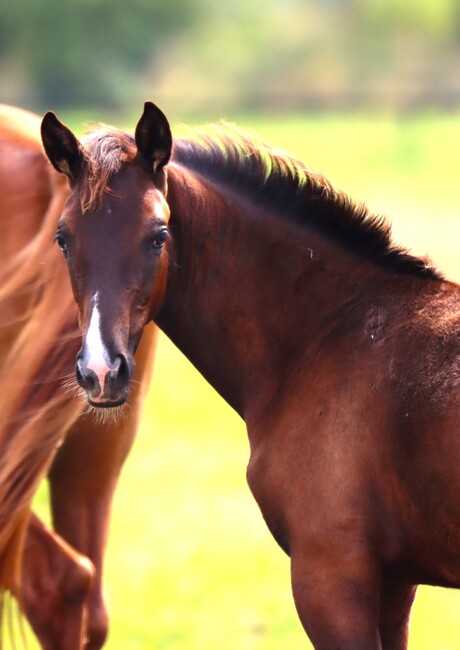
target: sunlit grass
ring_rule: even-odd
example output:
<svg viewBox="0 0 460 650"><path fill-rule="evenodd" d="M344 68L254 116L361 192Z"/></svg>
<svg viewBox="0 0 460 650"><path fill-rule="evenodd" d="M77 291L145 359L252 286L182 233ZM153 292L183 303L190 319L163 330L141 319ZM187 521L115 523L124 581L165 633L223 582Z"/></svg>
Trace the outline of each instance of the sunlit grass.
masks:
<svg viewBox="0 0 460 650"><path fill-rule="evenodd" d="M288 561L270 536L245 481L248 445L243 423L172 346L165 337L160 339L154 378L138 439L123 472L113 512L112 531L107 555L106 590L112 622L108 648L128 650L298 650L309 647L298 621L290 592ZM400 119L364 116L268 119L239 119L242 125L252 127L274 144L294 152L358 200L365 200L373 210L386 213L394 219L395 238L419 252L431 252L436 262L452 276L460 277L457 247L460 240L458 182L457 177L460 166L460 116L425 116ZM410 650L457 649L460 645L458 626L460 595L452 591L422 588L414 608Z"/></svg>

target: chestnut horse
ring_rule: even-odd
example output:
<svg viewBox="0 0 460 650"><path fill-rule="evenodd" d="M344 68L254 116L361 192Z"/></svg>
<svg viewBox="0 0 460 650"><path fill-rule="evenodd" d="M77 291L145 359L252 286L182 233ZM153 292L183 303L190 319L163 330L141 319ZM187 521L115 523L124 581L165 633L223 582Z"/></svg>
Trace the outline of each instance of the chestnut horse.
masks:
<svg viewBox="0 0 460 650"><path fill-rule="evenodd" d="M446 280L424 259L418 258L391 242L389 226L293 159L236 132L219 130L198 140L173 141L167 119L155 105L147 102L133 137L115 130L96 131L81 142L50 112L42 122L42 138L51 163L70 180L71 195L57 228L56 241L66 258L80 319L83 343L76 360L77 380L93 404L116 405L125 401L133 371L133 356L145 324L152 318L246 422L251 450L247 479L272 534L291 559L293 596L302 623L316 650L400 650L407 647L409 614L418 583L460 587L459 359L460 287Z"/></svg>
<svg viewBox="0 0 460 650"><path fill-rule="evenodd" d="M107 538L112 499L121 467L134 439L152 361L154 330L148 331L137 356L137 376L128 411L115 423L89 410L85 400L61 388L63 380L73 373L74 358L78 348L77 313L62 258L51 245L57 223L69 194L66 182L50 165L43 153L40 137L40 121L36 116L16 108L0 106L0 351L2 361L0 376L0 393L3 397L0 432L0 584L17 596L44 650L96 650L102 647L107 634L108 617L102 594L103 557ZM30 502L40 481L47 472L49 477L54 533L29 514ZM20 566L22 548L24 552L22 572Z"/></svg>

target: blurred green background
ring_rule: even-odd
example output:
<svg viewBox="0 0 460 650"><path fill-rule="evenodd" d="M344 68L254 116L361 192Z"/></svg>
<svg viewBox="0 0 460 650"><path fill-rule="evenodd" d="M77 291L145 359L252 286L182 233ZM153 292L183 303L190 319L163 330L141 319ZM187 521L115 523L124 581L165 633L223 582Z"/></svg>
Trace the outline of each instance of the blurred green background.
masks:
<svg viewBox="0 0 460 650"><path fill-rule="evenodd" d="M212 115L246 110L268 112L291 110L339 110L360 108L414 110L428 106L454 108L460 97L460 8L458 0L269 0L230 0L224 3L213 0L89 0L18 0L1 4L0 39L0 65L2 100L35 108L63 107L102 108L106 119L108 111L129 110L147 96L166 106L170 115L182 117L188 113Z"/></svg>
<svg viewBox="0 0 460 650"><path fill-rule="evenodd" d="M185 134L184 123L193 125L223 117L253 129L274 144L297 155L357 199L392 218L395 239L422 254L428 253L451 278L460 280L459 250L460 88L460 2L452 0L232 0L220 3L209 0L65 0L17 0L0 7L0 100L40 112L51 107L75 129L97 119L132 128L147 97L159 104L171 119L175 133ZM112 619L108 650L298 650L309 647L298 621L290 593L289 562L271 538L245 482L248 447L244 425L165 338L161 336L152 386L137 442L124 469L116 499L106 567L106 593ZM459 649L460 594L448 590L421 588L413 612L410 650ZM37 497L36 508L47 518L46 485Z"/></svg>

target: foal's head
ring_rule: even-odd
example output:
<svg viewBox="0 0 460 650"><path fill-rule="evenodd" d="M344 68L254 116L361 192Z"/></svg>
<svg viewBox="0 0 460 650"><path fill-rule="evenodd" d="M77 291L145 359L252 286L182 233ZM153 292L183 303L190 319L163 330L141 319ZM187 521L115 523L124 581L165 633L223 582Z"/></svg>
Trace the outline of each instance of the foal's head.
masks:
<svg viewBox="0 0 460 650"><path fill-rule="evenodd" d="M57 227L56 241L66 258L74 294L78 305L82 342L76 363L76 380L86 392L89 403L94 406L107 407L120 405L125 402L134 367L133 355L139 343L144 326L160 307L166 280L167 249L169 209L166 200L166 166L171 155L172 139L169 124L163 113L153 103L146 103L144 112L136 128L135 138L114 130L101 131L90 134L81 144L70 130L52 113L46 113L42 123L42 135L45 151L53 166L68 177L72 193Z"/></svg>

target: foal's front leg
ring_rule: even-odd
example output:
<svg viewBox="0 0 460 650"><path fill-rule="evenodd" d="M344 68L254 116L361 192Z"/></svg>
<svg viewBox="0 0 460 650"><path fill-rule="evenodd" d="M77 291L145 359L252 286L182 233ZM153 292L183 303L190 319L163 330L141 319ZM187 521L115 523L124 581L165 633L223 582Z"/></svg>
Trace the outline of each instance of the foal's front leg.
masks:
<svg viewBox="0 0 460 650"><path fill-rule="evenodd" d="M362 557L344 548L339 552L326 546L314 550L309 544L309 548L292 549L291 575L294 599L299 616L315 650L382 650L378 628L379 584L379 573L373 563L364 554Z"/></svg>
<svg viewBox="0 0 460 650"><path fill-rule="evenodd" d="M380 633L383 650L406 650L408 646L409 630L409 623L412 606L415 598L417 587L416 585L400 585L395 587L382 588L380 599Z"/></svg>

